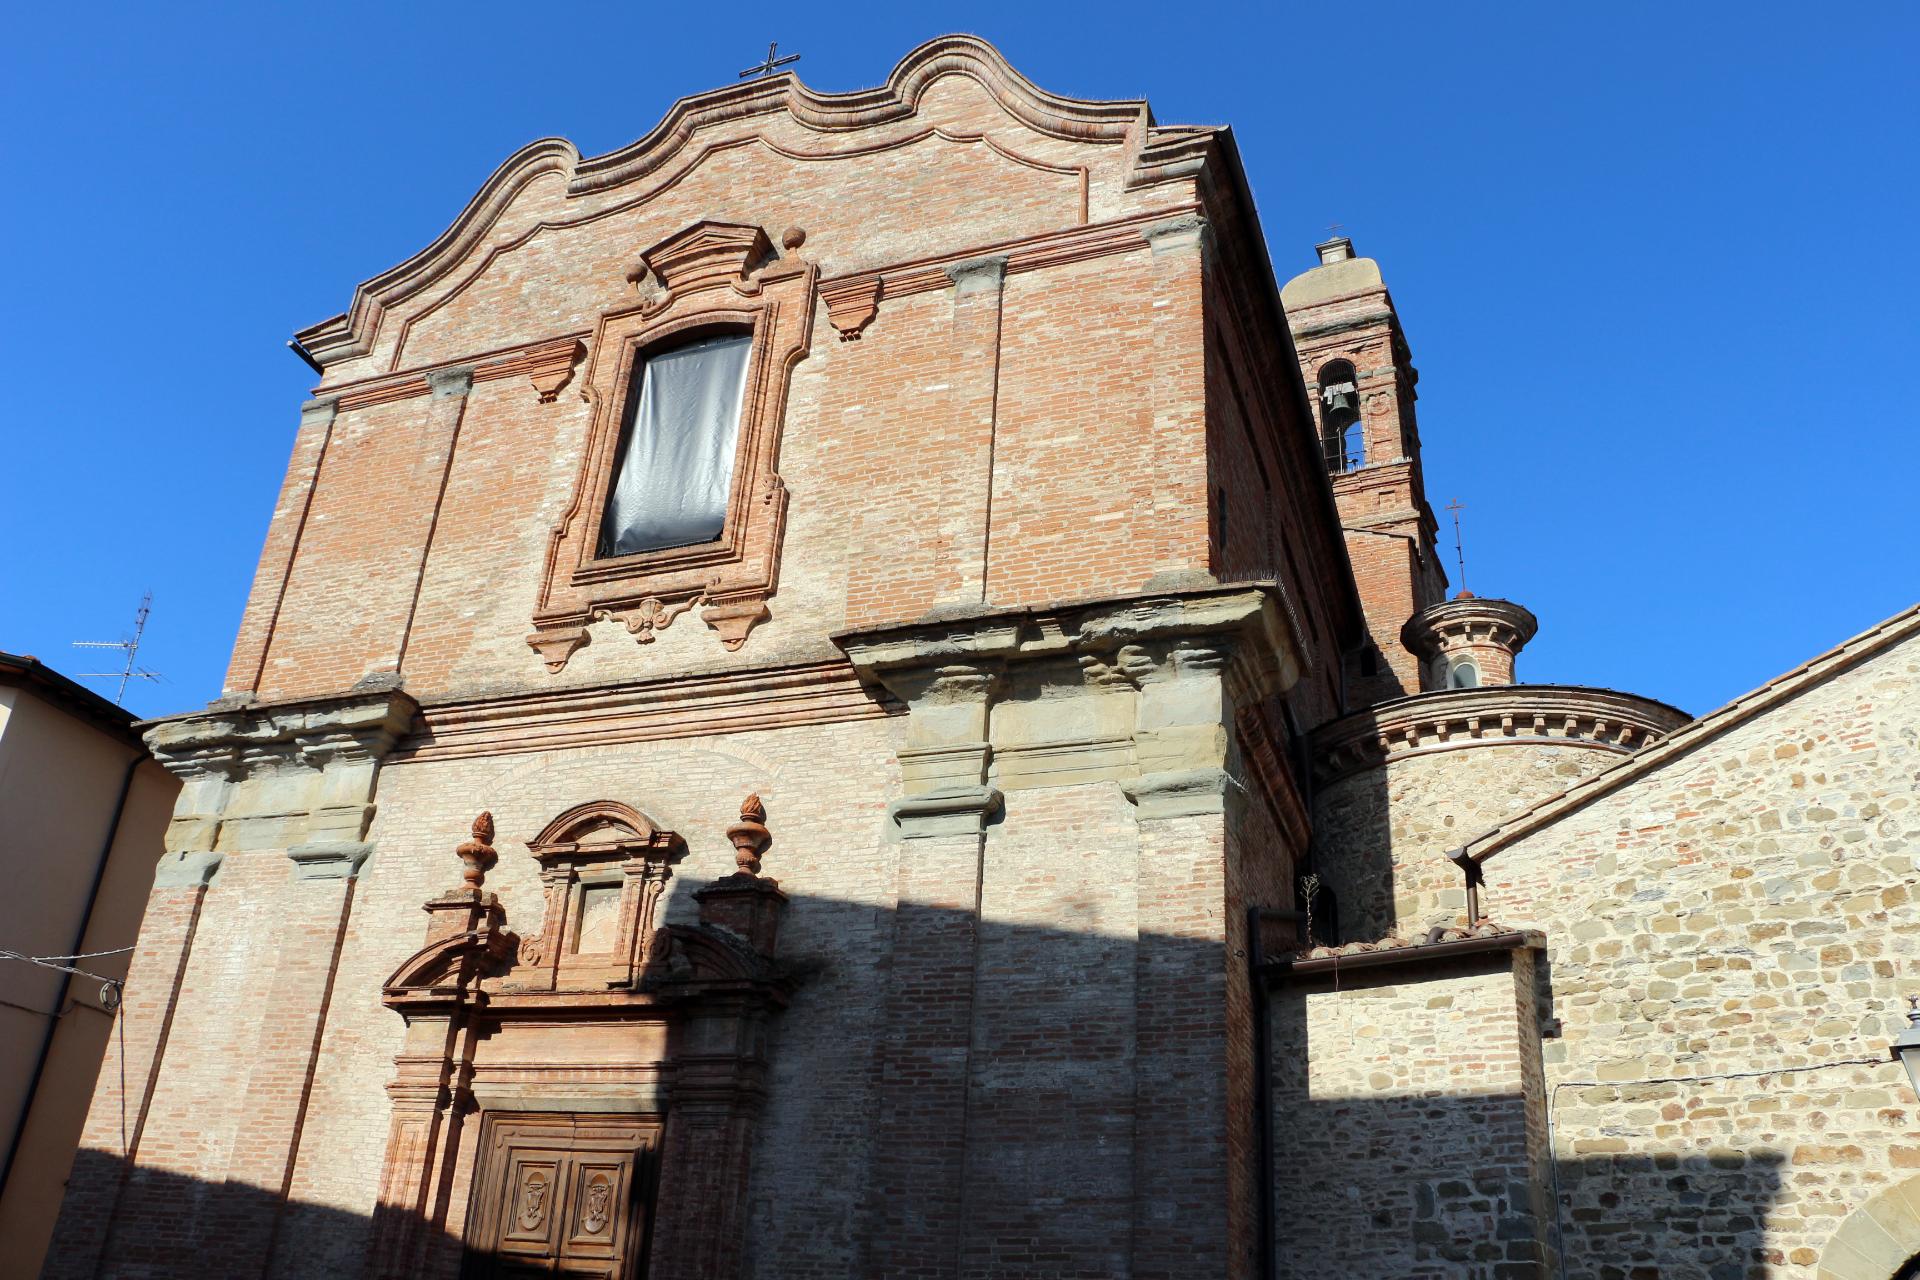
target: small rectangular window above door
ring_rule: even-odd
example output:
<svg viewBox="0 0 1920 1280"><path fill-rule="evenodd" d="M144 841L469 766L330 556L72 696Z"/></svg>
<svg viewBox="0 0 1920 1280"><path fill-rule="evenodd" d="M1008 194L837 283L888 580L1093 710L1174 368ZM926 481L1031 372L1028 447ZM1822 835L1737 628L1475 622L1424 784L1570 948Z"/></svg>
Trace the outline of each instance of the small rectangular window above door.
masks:
<svg viewBox="0 0 1920 1280"><path fill-rule="evenodd" d="M697 340L650 354L634 371L620 451L601 526L599 557L606 558L709 542L719 538L724 528L736 460L743 392L752 337L745 333L732 333Z"/></svg>

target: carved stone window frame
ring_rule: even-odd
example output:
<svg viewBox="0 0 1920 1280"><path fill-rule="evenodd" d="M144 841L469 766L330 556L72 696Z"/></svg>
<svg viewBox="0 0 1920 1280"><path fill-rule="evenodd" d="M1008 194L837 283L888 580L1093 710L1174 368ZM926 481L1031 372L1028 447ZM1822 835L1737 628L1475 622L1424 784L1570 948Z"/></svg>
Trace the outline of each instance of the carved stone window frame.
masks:
<svg viewBox="0 0 1920 1280"><path fill-rule="evenodd" d="M672 867L685 855L686 843L676 833L659 829L641 812L618 802L603 800L579 805L556 817L527 847L540 865L546 903L539 935L521 941L521 959L527 966L525 982L553 990L635 986L650 964L658 962L657 914ZM579 952L573 949L582 921L586 888L620 887L613 945L607 951Z"/></svg>
<svg viewBox="0 0 1920 1280"><path fill-rule="evenodd" d="M597 323L582 393L594 409L571 505L551 534L542 585L528 642L555 673L588 641L587 625L596 620L618 620L642 644L694 606L728 650L738 650L753 627L770 616L765 602L776 590L788 495L776 467L792 370L810 351L818 268L796 256L804 235L791 229L784 238L788 252L777 256L762 228L702 220L648 249L632 277L641 294L636 302L604 313ZM649 353L706 334L724 332L752 335L725 526L713 542L610 557L596 554L636 370Z"/></svg>

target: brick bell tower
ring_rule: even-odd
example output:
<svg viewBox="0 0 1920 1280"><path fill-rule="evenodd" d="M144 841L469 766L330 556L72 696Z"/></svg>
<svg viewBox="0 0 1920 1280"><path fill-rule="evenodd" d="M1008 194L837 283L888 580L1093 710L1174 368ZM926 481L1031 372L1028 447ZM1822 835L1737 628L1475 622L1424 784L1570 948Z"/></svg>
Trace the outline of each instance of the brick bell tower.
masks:
<svg viewBox="0 0 1920 1280"><path fill-rule="evenodd" d="M1348 702L1355 707L1422 691L1422 662L1401 643L1401 629L1413 615L1445 599L1446 577L1435 553L1436 522L1425 496L1414 407L1418 378L1390 296L1374 260L1354 256L1351 239L1341 235L1316 246L1320 265L1288 281L1282 294L1304 380L1312 403L1346 544L1371 636L1366 647L1348 659Z"/></svg>

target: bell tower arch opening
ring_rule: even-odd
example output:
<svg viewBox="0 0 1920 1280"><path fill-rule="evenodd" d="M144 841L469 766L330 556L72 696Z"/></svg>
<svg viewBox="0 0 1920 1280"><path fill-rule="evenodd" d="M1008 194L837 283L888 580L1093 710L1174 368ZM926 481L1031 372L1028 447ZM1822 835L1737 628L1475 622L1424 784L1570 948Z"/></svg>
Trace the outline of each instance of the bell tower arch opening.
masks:
<svg viewBox="0 0 1920 1280"><path fill-rule="evenodd" d="M1322 366L1318 374L1322 444L1329 474L1337 475L1355 471L1366 464L1367 456L1364 421L1361 413L1355 369L1350 360L1336 359Z"/></svg>

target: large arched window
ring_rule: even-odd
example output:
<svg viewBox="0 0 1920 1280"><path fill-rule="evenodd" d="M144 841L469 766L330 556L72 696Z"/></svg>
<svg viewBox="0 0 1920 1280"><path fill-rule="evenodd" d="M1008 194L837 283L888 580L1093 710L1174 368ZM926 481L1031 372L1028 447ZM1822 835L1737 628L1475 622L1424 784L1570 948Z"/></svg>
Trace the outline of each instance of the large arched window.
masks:
<svg viewBox="0 0 1920 1280"><path fill-rule="evenodd" d="M1365 464L1365 446L1363 425L1360 413L1356 374L1352 363L1337 359L1322 367L1319 373L1323 449L1329 473L1339 474L1358 469Z"/></svg>
<svg viewBox="0 0 1920 1280"><path fill-rule="evenodd" d="M620 447L601 525L598 555L603 558L698 544L719 538L724 528L738 445L743 391L752 335L729 331L648 353L633 369Z"/></svg>

